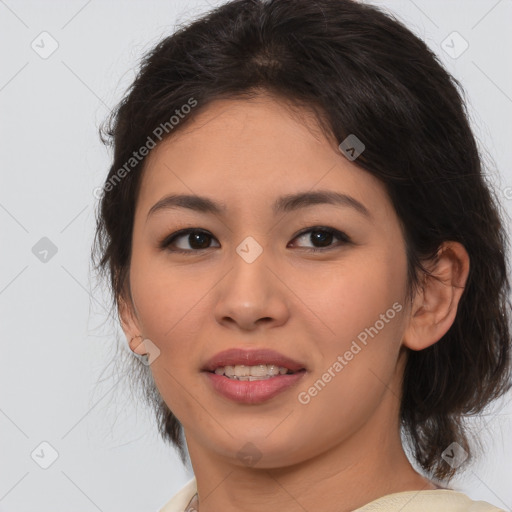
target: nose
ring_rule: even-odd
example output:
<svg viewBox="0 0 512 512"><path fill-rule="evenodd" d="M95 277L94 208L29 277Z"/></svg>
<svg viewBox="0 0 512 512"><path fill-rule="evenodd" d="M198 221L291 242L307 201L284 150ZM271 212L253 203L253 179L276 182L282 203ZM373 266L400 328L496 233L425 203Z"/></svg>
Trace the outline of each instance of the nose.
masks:
<svg viewBox="0 0 512 512"><path fill-rule="evenodd" d="M226 327L248 331L256 330L262 326L277 327L284 324L289 317L289 304L287 294L289 290L278 276L275 267L268 259L265 250L257 259L251 262L237 255L234 259L232 268L220 283L217 292L217 300L215 306L215 313L216 321Z"/></svg>

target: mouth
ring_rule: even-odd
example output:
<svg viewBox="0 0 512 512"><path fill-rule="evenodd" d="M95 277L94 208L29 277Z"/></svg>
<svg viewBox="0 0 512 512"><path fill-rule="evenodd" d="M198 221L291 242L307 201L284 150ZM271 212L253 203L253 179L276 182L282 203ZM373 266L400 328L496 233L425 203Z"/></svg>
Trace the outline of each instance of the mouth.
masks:
<svg viewBox="0 0 512 512"><path fill-rule="evenodd" d="M224 376L232 380L247 381L265 380L282 375L288 375L305 372L305 368L294 371L286 367L280 366L274 363L268 364L260 364L251 366L240 364L234 365L220 366L209 372L218 375Z"/></svg>
<svg viewBox="0 0 512 512"><path fill-rule="evenodd" d="M203 367L201 371L206 371L232 378L237 377L239 381L241 377L271 378L278 375L282 375L306 370L306 366L302 363L273 350L267 349L230 349L221 352L212 357Z"/></svg>
<svg viewBox="0 0 512 512"><path fill-rule="evenodd" d="M247 404L255 404L264 402L297 384L307 372L306 366L301 363L272 350L260 349L256 350L238 349L232 349L220 353L209 360L202 370L206 375L214 390L230 400Z"/></svg>

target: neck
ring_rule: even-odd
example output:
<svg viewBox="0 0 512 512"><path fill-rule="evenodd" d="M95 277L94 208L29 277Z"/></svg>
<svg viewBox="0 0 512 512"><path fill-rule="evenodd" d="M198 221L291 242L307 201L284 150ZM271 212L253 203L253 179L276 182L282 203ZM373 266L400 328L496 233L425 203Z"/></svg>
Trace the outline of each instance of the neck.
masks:
<svg viewBox="0 0 512 512"><path fill-rule="evenodd" d="M366 473L364 478L354 474L362 475L365 468L362 459L358 466L345 467L339 472L327 471L323 474L310 465L307 469L302 471L298 468L260 469L230 468L216 474L222 476L216 480L196 475L200 505L199 512L212 512L220 510L227 512L238 512L242 510L249 512L277 509L284 512L301 512L320 509L325 512L351 512L387 494L413 490L431 490L440 488L414 471L404 456L404 462L397 471L395 464L383 463L381 473Z"/></svg>

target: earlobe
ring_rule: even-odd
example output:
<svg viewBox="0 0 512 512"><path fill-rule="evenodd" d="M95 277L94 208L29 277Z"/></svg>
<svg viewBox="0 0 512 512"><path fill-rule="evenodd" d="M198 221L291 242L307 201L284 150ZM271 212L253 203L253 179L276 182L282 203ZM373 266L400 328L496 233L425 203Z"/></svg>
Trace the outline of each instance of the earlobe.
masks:
<svg viewBox="0 0 512 512"><path fill-rule="evenodd" d="M122 297L118 299L119 319L122 329L128 341L130 350L140 355L144 355L146 352L143 342L143 336L139 333L141 332L139 324L136 318L132 306Z"/></svg>
<svg viewBox="0 0 512 512"><path fill-rule="evenodd" d="M409 321L403 337L403 344L412 350L421 350L434 344L442 338L450 328L455 319L459 302L464 290L469 273L469 257L466 250L462 244L453 241L443 242L434 261L427 267L432 275L424 275L423 284L415 294L410 313Z"/></svg>
<svg viewBox="0 0 512 512"><path fill-rule="evenodd" d="M147 354L147 349L144 342L144 337L141 335L137 335L133 337L132 337L129 342L129 346L132 351L133 352L141 356L143 356Z"/></svg>

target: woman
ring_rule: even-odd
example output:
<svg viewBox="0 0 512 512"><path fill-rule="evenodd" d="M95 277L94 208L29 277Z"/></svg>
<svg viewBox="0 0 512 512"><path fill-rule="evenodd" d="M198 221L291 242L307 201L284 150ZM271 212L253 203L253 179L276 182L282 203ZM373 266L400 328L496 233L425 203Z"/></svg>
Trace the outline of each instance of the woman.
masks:
<svg viewBox="0 0 512 512"><path fill-rule="evenodd" d="M114 160L105 184L97 219L97 267L110 281L115 306L139 371L136 382L155 409L162 437L177 446L184 462L188 451L195 476L161 512L253 510L383 511L388 510L500 511L445 486L474 456L462 419L479 411L510 388L510 310L506 236L497 203L483 177L480 159L455 80L443 69L427 46L397 21L374 7L347 0L234 0L223 5L165 39L146 55L136 79L105 130L114 148ZM410 447L418 472L407 458L401 434Z"/></svg>

